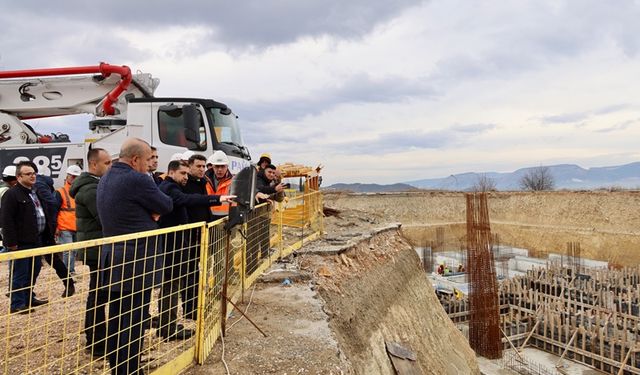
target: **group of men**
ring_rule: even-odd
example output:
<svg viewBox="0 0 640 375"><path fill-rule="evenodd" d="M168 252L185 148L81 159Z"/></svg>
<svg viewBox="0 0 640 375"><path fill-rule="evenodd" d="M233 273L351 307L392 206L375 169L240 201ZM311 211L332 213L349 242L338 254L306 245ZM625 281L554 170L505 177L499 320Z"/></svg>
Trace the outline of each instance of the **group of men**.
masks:
<svg viewBox="0 0 640 375"><path fill-rule="evenodd" d="M43 188L36 186L37 168L30 162L22 162L15 166L15 184L7 190L0 187L2 197L0 208L5 246L12 251L54 244L57 237L59 243L86 240L133 233L203 221L210 222L226 216L234 196L229 195L232 177L227 156L219 150L208 158L190 151L173 157L164 175L156 172L158 161L157 151L143 140L131 138L123 142L117 162L111 163L111 156L104 149L91 149L87 156L87 172L82 172L78 166L69 166L64 186L56 192L46 188L54 199L49 203ZM157 327L156 335L168 340L187 339L195 333L178 323L178 299L182 299L183 319L197 319L197 310L199 230L175 232L141 240L131 240L85 249L81 257L90 270L90 282L85 314L86 350L95 357L108 356L112 374L130 374L138 372L144 331L153 326ZM11 289L11 313L28 313L34 307L48 302L36 298L32 290L40 269L41 260L38 256L13 261ZM284 184L276 183L276 170L267 154L260 157L257 186L261 200L275 199L284 191ZM44 257L54 267L65 284L65 296L73 294L74 253L64 253L64 263L58 254ZM153 319L148 311L153 288L160 288L159 315ZM266 224L266 250L269 241L267 219Z"/></svg>

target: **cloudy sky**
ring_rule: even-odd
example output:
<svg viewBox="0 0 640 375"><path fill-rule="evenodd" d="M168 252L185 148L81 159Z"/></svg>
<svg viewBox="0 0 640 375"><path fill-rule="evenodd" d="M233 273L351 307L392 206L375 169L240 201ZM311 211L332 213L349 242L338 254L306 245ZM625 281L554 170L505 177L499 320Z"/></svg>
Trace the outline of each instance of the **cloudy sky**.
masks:
<svg viewBox="0 0 640 375"><path fill-rule="evenodd" d="M511 171L521 167L572 162L584 167L613 165L639 161L640 117L640 3L636 1L497 1L322 0L172 1L48 2L0 0L2 32L0 36L0 70L97 64L101 61L125 65L161 78L157 96L209 97L227 103L241 118L244 139L255 157L268 150L277 163L288 161L310 165L324 164L325 182L367 182L390 183L471 171ZM36 123L41 131L65 131L80 141L86 131L85 117Z"/></svg>

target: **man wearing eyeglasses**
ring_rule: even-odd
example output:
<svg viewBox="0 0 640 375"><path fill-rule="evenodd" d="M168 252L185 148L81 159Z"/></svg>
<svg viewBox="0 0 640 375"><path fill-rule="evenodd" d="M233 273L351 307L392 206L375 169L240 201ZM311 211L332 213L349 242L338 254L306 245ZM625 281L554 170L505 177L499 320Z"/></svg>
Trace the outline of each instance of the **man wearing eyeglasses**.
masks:
<svg viewBox="0 0 640 375"><path fill-rule="evenodd" d="M0 204L2 208L0 216L3 226L4 245L11 251L16 251L55 244L54 237L55 229L52 225L53 221L48 212L44 207L40 195L33 187L36 181L36 173L30 162L21 162L16 167L17 184L5 193ZM32 289L41 269L41 256L13 260L11 301L10 312L24 314L30 313L33 307L45 304L49 301L36 299Z"/></svg>

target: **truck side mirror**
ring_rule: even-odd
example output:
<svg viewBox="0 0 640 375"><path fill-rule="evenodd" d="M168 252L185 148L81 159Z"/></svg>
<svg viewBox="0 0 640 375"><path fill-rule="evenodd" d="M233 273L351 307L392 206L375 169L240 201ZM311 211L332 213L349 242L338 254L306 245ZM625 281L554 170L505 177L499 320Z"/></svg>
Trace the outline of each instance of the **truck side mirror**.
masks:
<svg viewBox="0 0 640 375"><path fill-rule="evenodd" d="M186 140L200 146L201 141L200 132L201 120L201 116L196 106L192 104L182 107L184 123L184 131Z"/></svg>

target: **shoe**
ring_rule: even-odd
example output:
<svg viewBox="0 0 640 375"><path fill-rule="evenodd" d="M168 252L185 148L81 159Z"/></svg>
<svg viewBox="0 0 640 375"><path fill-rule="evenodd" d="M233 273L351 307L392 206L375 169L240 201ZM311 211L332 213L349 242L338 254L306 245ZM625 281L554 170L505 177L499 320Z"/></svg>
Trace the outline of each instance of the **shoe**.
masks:
<svg viewBox="0 0 640 375"><path fill-rule="evenodd" d="M22 307L15 308L11 308L10 311L11 314L17 314L15 313L22 314L28 314L35 311L31 308L27 306L20 306Z"/></svg>
<svg viewBox="0 0 640 375"><path fill-rule="evenodd" d="M71 282L70 282L65 289L62 294L63 299L64 298L73 296L75 293L75 283Z"/></svg>
<svg viewBox="0 0 640 375"><path fill-rule="evenodd" d="M182 340L186 340L190 338L195 334L195 330L191 329L185 329L183 325L178 324L174 330L164 330L160 329L155 332L157 336L169 341Z"/></svg>
<svg viewBox="0 0 640 375"><path fill-rule="evenodd" d="M100 346L86 346L85 348L85 352L90 355L95 359L101 358L105 356L105 348Z"/></svg>
<svg viewBox="0 0 640 375"><path fill-rule="evenodd" d="M46 300L40 300L36 298L32 298L30 303L31 307L35 307L47 304L50 301Z"/></svg>

